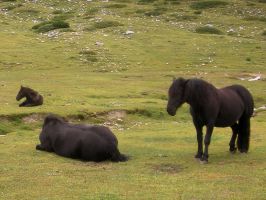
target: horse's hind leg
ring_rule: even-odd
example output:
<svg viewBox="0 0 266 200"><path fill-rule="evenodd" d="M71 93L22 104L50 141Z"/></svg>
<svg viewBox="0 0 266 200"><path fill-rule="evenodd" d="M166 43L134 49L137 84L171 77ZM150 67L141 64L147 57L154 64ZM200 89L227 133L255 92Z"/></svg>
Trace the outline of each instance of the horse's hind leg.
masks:
<svg viewBox="0 0 266 200"><path fill-rule="evenodd" d="M209 144L210 146L211 138L214 126L211 122L210 125L209 123L206 127L206 134L204 140L204 144L205 146L203 155L201 161L203 164L208 162L208 156L209 158L208 150Z"/></svg>
<svg viewBox="0 0 266 200"><path fill-rule="evenodd" d="M231 153L235 153L237 149L235 146L237 136L239 131L239 127L237 123L235 123L235 124L231 126L232 131L232 135L229 145L230 146L229 150Z"/></svg>

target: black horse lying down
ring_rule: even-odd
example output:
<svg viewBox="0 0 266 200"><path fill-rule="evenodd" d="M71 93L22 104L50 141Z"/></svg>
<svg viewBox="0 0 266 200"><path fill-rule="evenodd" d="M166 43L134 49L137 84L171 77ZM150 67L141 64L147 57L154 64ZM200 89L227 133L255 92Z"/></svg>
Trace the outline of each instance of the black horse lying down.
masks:
<svg viewBox="0 0 266 200"><path fill-rule="evenodd" d="M126 156L120 153L117 147L118 143L116 136L106 127L102 126L75 125L66 122L62 119L56 116L50 115L45 118L42 130L39 137L41 144L37 145L36 149L50 152L54 152L59 155L66 157L74 158L89 161L94 161L98 162L106 160L110 160L114 162L124 161L128 160Z"/></svg>
<svg viewBox="0 0 266 200"><path fill-rule="evenodd" d="M21 86L20 90L17 95L16 98L17 101L21 100L22 98L26 97L26 100L19 105L19 107L29 107L41 105L43 104L43 99L42 95L41 95L37 92L30 88Z"/></svg>
<svg viewBox="0 0 266 200"><path fill-rule="evenodd" d="M167 112L172 116L176 114L176 110L185 102L190 105L190 111L193 118L193 122L197 132L198 152L194 157L204 162L208 162L208 147L210 143L213 130L214 127L231 127L233 132L229 145L231 153L236 151L235 142L237 137L237 148L241 153L248 152L250 135L250 119L253 113L254 105L253 98L247 89L239 85L234 85L219 89L217 89L212 85L203 80L197 79L187 79L179 78L174 80L169 89L168 96L169 96L167 108ZM203 126L206 126L206 134L204 140L205 148L203 153L203 134L202 132Z"/></svg>

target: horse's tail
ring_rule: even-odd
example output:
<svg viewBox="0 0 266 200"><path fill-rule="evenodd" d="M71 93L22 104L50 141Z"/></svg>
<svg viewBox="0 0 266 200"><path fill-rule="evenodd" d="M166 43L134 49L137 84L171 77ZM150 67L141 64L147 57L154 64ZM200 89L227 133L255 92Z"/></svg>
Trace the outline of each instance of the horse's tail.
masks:
<svg viewBox="0 0 266 200"><path fill-rule="evenodd" d="M253 98L249 91L245 88L243 86L237 85L235 87L235 91L236 91L243 101L245 108L243 113L240 119L239 120L239 131L237 143L238 150L241 152L248 152L249 147L250 135L250 118L252 117L254 110L254 103Z"/></svg>
<svg viewBox="0 0 266 200"><path fill-rule="evenodd" d="M237 143L238 150L242 153L247 153L249 149L250 133L250 117L248 117L244 115L242 115L242 116L239 120L239 132L238 136Z"/></svg>
<svg viewBox="0 0 266 200"><path fill-rule="evenodd" d="M252 96L250 92L244 87L240 85L236 85L235 84L234 89L236 92L241 98L244 104L245 108L243 115L248 116L246 117L251 117L253 115L254 109L254 101Z"/></svg>
<svg viewBox="0 0 266 200"><path fill-rule="evenodd" d="M111 161L114 162L124 162L128 160L129 159L128 156L125 155L120 153L118 149L117 148L113 154L112 153Z"/></svg>

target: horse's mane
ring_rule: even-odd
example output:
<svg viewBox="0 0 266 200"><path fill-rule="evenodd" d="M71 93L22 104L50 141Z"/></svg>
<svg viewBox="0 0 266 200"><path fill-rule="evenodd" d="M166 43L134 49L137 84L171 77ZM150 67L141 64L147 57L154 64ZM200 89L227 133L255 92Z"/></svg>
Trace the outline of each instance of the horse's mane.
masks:
<svg viewBox="0 0 266 200"><path fill-rule="evenodd" d="M64 123L65 122L63 118L62 120L62 118L52 114L51 114L47 116L46 116L44 120L44 126L51 122L57 122Z"/></svg>
<svg viewBox="0 0 266 200"><path fill-rule="evenodd" d="M27 92L38 93L38 92L28 87L26 87L22 86L21 89L25 92Z"/></svg>
<svg viewBox="0 0 266 200"><path fill-rule="evenodd" d="M201 79L194 78L192 79L188 79L187 83L185 87L185 94L189 101L199 104L201 104L207 101L208 101L208 97L211 95L212 96L217 95L217 89L211 84L206 81Z"/></svg>

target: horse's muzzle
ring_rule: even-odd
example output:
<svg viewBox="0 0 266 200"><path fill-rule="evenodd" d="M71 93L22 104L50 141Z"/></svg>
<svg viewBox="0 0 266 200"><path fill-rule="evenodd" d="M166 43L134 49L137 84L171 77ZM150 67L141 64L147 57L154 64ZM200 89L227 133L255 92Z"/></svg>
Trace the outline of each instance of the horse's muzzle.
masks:
<svg viewBox="0 0 266 200"><path fill-rule="evenodd" d="M174 116L176 113L177 112L172 109L167 108L167 111L169 115Z"/></svg>

